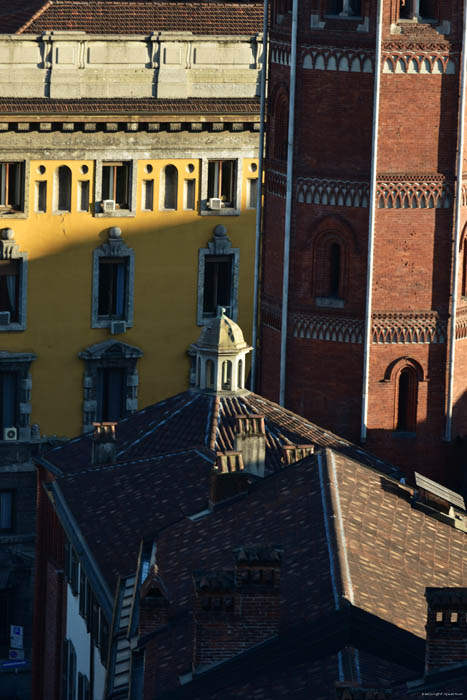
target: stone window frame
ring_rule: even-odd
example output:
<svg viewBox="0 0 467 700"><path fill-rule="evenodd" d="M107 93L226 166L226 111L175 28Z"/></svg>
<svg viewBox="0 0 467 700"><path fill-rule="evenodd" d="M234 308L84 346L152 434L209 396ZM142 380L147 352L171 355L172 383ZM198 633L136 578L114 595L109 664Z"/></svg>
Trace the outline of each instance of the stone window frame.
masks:
<svg viewBox="0 0 467 700"><path fill-rule="evenodd" d="M350 20L357 20L362 19L363 15L363 10L364 0L360 0L360 14L357 15L352 13L351 8L351 0L342 0L342 11L337 14L330 14L327 10L328 0L324 0L323 11L323 16L326 18Z"/></svg>
<svg viewBox="0 0 467 700"><path fill-rule="evenodd" d="M0 231L0 260L17 260L22 262L19 266L18 321L8 323L4 325L0 324L0 332L22 331L26 330L27 314L27 290L28 268L28 255L25 251L20 251L14 237L14 231L10 228L5 228Z"/></svg>
<svg viewBox="0 0 467 700"><path fill-rule="evenodd" d="M124 153L120 161L129 163L129 209L117 209L112 212L102 212L102 192L103 166L108 162L114 162L115 158L95 158L95 187L94 210L94 216L99 218L132 217L136 216L137 198L137 180L138 182L137 168L138 158L125 157Z"/></svg>
<svg viewBox="0 0 467 700"><path fill-rule="evenodd" d="M18 378L17 393L16 421L15 426L18 430L18 441L31 441L31 436L30 416L31 414L31 397L32 381L30 370L31 363L38 357L32 353L19 353L4 351L0 351L0 371L13 372L17 373ZM4 437L0 434L0 441Z"/></svg>
<svg viewBox="0 0 467 700"><path fill-rule="evenodd" d="M77 356L85 362L83 385L83 401L82 428L83 432L93 431L93 424L96 420L97 412L97 375L99 369L112 368L124 369L126 373L126 391L125 404L126 414L131 414L138 410L138 398L137 393L139 382L137 367L137 361L143 356L143 352L140 348L114 340L107 340L88 347Z"/></svg>
<svg viewBox="0 0 467 700"><path fill-rule="evenodd" d="M243 157L239 157L238 152L232 151L221 151L211 155L202 156L200 159L201 163L200 176L200 216L239 216L241 213L243 170ZM209 161L235 161L236 176L235 193L235 206L218 210L212 210L207 208L208 194L208 167Z"/></svg>
<svg viewBox="0 0 467 700"><path fill-rule="evenodd" d="M18 158L17 154L12 153L11 156L6 152L4 152L0 160L1 163L17 163L21 164L23 169L22 176L22 185L23 189L22 196L22 203L23 207L21 211L7 210L9 209L2 210L1 217L3 219L24 219L29 217L29 197L26 195L29 193L30 171L30 158Z"/></svg>
<svg viewBox="0 0 467 700"><path fill-rule="evenodd" d="M134 250L128 247L121 237L121 229L117 227L111 227L108 232L108 240L93 251L92 292L91 317L91 328L111 328L111 322L118 320L123 320L127 329L133 327L134 319L134 288L135 266L135 257ZM100 258L127 258L127 274L126 297L124 303L124 319L112 319L108 317L99 317L99 268Z"/></svg>
<svg viewBox="0 0 467 700"><path fill-rule="evenodd" d="M212 238L208 243L206 248L202 248L198 250L198 283L197 306L197 326L204 326L213 316L204 314L204 296L205 262L207 257L220 256L218 257L232 256L232 277L231 298L230 313L226 313L233 321L237 321L238 317L239 264L240 264L240 248L233 248L226 229L223 225L219 225L214 228L214 234Z"/></svg>

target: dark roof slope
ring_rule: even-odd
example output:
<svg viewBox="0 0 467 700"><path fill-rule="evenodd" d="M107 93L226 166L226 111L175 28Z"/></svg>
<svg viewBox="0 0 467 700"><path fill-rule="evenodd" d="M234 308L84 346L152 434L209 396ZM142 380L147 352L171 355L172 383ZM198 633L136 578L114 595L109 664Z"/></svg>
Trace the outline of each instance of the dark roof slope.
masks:
<svg viewBox="0 0 467 700"><path fill-rule="evenodd" d="M0 5L0 25L3 32L16 33L40 33L46 31L82 31L93 34L144 34L160 31L187 31L196 34L247 35L262 32L262 4L258 2L170 2L123 0L49 0L41 3L30 2L24 4L24 9L8 13L7 7Z"/></svg>
<svg viewBox="0 0 467 700"><path fill-rule="evenodd" d="M396 478L403 476L397 468L382 461L349 442L266 399L252 393L224 396L219 399L214 395L195 391L187 391L147 407L121 420L117 427L117 461L129 460L150 457L158 453L201 445L216 451L233 450L235 435L234 431L236 414L264 414L266 431L266 472L271 473L282 468L282 444L312 443L319 447L328 447ZM91 435L84 435L48 452L46 458L66 474L90 465L91 460Z"/></svg>

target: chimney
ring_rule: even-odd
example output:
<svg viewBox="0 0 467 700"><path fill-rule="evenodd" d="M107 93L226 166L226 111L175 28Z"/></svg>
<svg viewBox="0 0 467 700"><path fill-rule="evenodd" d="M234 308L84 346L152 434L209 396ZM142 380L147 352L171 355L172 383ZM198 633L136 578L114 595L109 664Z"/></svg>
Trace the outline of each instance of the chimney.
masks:
<svg viewBox="0 0 467 700"><path fill-rule="evenodd" d="M114 463L116 458L116 422L104 422L100 423L93 423L95 430L92 440L92 464L97 466L107 464Z"/></svg>
<svg viewBox="0 0 467 700"><path fill-rule="evenodd" d="M157 565L153 565L141 586L140 593L140 605L138 630L140 637L155 631L168 623L169 613L169 606L167 590L159 574Z"/></svg>
<svg viewBox="0 0 467 700"><path fill-rule="evenodd" d="M282 445L283 460L284 464L288 466L303 459L311 454L314 454L314 445L312 444L294 445L292 444Z"/></svg>
<svg viewBox="0 0 467 700"><path fill-rule="evenodd" d="M266 441L264 415L256 414L236 414L235 437L235 450L242 453L246 471L260 477L264 477Z"/></svg>
<svg viewBox="0 0 467 700"><path fill-rule="evenodd" d="M216 461L211 472L210 502L215 504L248 490L248 488L252 481L250 475L246 473L243 462L242 453L231 451L217 453Z"/></svg>
<svg viewBox="0 0 467 700"><path fill-rule="evenodd" d="M425 672L430 673L456 664L465 663L467 654L467 588L439 588L427 587L425 594L428 606L426 632L426 651Z"/></svg>
<svg viewBox="0 0 467 700"><path fill-rule="evenodd" d="M193 576L195 589L193 666L195 670L200 670L229 659L277 635L279 631L280 577L281 554L279 549L269 546L256 546L250 547L241 547L237 553L237 564L235 570L212 572L196 571Z"/></svg>

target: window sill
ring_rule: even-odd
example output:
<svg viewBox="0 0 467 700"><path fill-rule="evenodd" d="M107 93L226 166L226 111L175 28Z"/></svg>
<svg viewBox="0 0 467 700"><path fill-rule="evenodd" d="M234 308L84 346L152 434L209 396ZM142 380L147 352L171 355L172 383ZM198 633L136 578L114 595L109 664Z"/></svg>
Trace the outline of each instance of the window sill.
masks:
<svg viewBox="0 0 467 700"><path fill-rule="evenodd" d="M407 439L412 439L416 438L416 432L408 431L400 431L396 430L392 432L392 436L396 438Z"/></svg>
<svg viewBox="0 0 467 700"><path fill-rule="evenodd" d="M316 306L320 307L329 308L342 308L346 305L344 299L337 298L331 297L316 297L315 302Z"/></svg>
<svg viewBox="0 0 467 700"><path fill-rule="evenodd" d="M94 215L97 218L120 218L118 217L124 218L135 217L136 213L133 211L125 209L120 209L112 212L95 212Z"/></svg>
<svg viewBox="0 0 467 700"><path fill-rule="evenodd" d="M361 21L364 17L360 15L344 15L340 14L336 15L331 15L325 14L323 19L340 20L344 20Z"/></svg>
<svg viewBox="0 0 467 700"><path fill-rule="evenodd" d="M126 329L127 330L133 327L133 320L111 318L101 317L92 321L91 328L96 329L110 329L111 323L114 322L118 323L121 322L125 323Z"/></svg>
<svg viewBox="0 0 467 700"><path fill-rule="evenodd" d="M218 210L209 210L205 209L200 212L201 216L239 216L241 212L240 213L240 209L230 208L225 208Z"/></svg>
<svg viewBox="0 0 467 700"><path fill-rule="evenodd" d="M10 323L6 325L0 325L0 332L16 332L25 331L26 329L26 324L15 322L17 323Z"/></svg>
<svg viewBox="0 0 467 700"><path fill-rule="evenodd" d="M27 218L27 213L23 211L10 210L6 209L7 210L0 210L0 219L3 218Z"/></svg>

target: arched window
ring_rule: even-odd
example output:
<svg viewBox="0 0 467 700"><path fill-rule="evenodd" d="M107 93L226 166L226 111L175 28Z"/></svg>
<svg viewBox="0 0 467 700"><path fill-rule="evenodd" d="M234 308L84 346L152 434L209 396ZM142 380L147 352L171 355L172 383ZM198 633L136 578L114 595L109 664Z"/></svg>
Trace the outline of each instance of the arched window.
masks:
<svg viewBox="0 0 467 700"><path fill-rule="evenodd" d="M406 20L435 20L438 16L438 4L437 0L410 0L399 0L399 19Z"/></svg>
<svg viewBox="0 0 467 700"><path fill-rule="evenodd" d="M177 209L178 174L177 168L172 165L167 165L164 170L164 209Z"/></svg>
<svg viewBox="0 0 467 700"><path fill-rule="evenodd" d="M63 165L57 169L57 211L71 211L71 181L72 177L70 167Z"/></svg>
<svg viewBox="0 0 467 700"><path fill-rule="evenodd" d="M461 291L461 296L467 297L467 236L464 240L463 248L462 263Z"/></svg>
<svg viewBox="0 0 467 700"><path fill-rule="evenodd" d="M222 363L222 390L232 390L232 361L227 360Z"/></svg>
<svg viewBox="0 0 467 700"><path fill-rule="evenodd" d="M239 360L238 363L237 374L238 372L238 381L237 379L238 388L243 388L244 379L243 378L243 364L242 360Z"/></svg>
<svg viewBox="0 0 467 700"><path fill-rule="evenodd" d="M415 370L411 367L404 367L400 372L397 378L397 405L396 430L403 432L415 432L417 420L418 379Z"/></svg>
<svg viewBox="0 0 467 700"><path fill-rule="evenodd" d="M335 242L331 244L329 251L329 291L328 296L332 297L339 298L340 294L341 266L341 246Z"/></svg>
<svg viewBox="0 0 467 700"><path fill-rule="evenodd" d="M214 363L212 360L208 359L206 363L206 387L209 388L215 388L214 385Z"/></svg>
<svg viewBox="0 0 467 700"><path fill-rule="evenodd" d="M274 125L273 140L273 157L284 161L287 157L288 135L288 99L286 94L283 92L277 97L274 108L273 121Z"/></svg>

